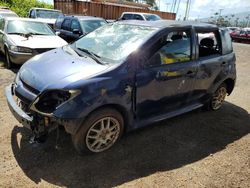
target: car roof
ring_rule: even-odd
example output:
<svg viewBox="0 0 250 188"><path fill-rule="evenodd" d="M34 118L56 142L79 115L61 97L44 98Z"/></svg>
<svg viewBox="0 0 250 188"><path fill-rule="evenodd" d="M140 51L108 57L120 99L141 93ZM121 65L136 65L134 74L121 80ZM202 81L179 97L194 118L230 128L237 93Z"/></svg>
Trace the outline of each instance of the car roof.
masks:
<svg viewBox="0 0 250 188"><path fill-rule="evenodd" d="M18 20L23 21L27 21L34 22L45 23L41 21L40 21L37 19L28 18L14 17L6 17L5 20L10 21L20 21Z"/></svg>
<svg viewBox="0 0 250 188"><path fill-rule="evenodd" d="M126 20L122 21L119 21L119 23L124 24L138 25L152 27L160 28L173 27L186 27L191 26L199 28L219 28L216 25L212 24L199 22L191 21L184 21L166 20L149 21L133 20Z"/></svg>
<svg viewBox="0 0 250 188"><path fill-rule="evenodd" d="M0 8L0 12L3 13L16 13L8 9L4 9Z"/></svg>
<svg viewBox="0 0 250 188"><path fill-rule="evenodd" d="M60 10L54 9L42 8L34 7L29 10L33 9L40 10L54 11L59 12L63 12Z"/></svg>
<svg viewBox="0 0 250 188"><path fill-rule="evenodd" d="M74 15L68 15L64 17L67 18L76 18L80 20L105 20L103 18L99 17L92 16L88 16Z"/></svg>
<svg viewBox="0 0 250 188"><path fill-rule="evenodd" d="M144 15L142 14L154 15L158 15L156 14L143 12L124 12L121 14L137 14Z"/></svg>

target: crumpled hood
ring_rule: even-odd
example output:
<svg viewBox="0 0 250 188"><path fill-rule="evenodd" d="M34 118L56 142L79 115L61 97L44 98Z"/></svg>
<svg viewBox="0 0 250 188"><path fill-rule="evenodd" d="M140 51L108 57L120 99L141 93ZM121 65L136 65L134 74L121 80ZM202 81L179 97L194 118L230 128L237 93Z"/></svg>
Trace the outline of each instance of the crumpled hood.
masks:
<svg viewBox="0 0 250 188"><path fill-rule="evenodd" d="M97 74L103 71L108 68L108 66L99 64L92 59L88 57L79 57L71 55L65 52L62 47L36 56L27 61L21 68L18 73L19 77L23 81L30 86L40 91L51 87L53 88L56 84L56 87L62 89L68 85L80 80Z"/></svg>
<svg viewBox="0 0 250 188"><path fill-rule="evenodd" d="M68 43L58 36L54 35L50 36L46 35L33 35L27 38L23 36L17 35L8 35L8 38L17 46L26 47L34 49L41 48L57 48L63 46L67 44Z"/></svg>

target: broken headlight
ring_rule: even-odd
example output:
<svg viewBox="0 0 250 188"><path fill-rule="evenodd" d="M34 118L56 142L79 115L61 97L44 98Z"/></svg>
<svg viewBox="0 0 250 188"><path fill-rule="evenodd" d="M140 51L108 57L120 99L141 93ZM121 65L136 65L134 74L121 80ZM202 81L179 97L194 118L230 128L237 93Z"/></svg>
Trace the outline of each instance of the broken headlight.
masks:
<svg viewBox="0 0 250 188"><path fill-rule="evenodd" d="M41 94L33 103L31 107L31 110L33 110L43 114L50 115L61 105L65 102L71 99L79 94L81 92L78 90L68 90L70 91L62 90L50 90Z"/></svg>

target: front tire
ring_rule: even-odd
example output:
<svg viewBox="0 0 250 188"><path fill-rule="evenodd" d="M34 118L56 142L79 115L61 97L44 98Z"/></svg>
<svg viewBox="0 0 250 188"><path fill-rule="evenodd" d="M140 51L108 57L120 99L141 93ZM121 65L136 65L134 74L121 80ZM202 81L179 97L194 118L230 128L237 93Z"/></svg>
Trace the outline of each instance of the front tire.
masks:
<svg viewBox="0 0 250 188"><path fill-rule="evenodd" d="M5 49L5 53L6 67L7 69L11 69L13 66L12 62L11 62L8 49Z"/></svg>
<svg viewBox="0 0 250 188"><path fill-rule="evenodd" d="M103 152L111 147L118 141L122 134L124 129L124 121L122 115L117 111L113 109L109 108L103 108L92 113L86 120L83 124L78 132L74 135L72 135L72 138L73 144L78 153L81 154L88 152L95 153Z"/></svg>

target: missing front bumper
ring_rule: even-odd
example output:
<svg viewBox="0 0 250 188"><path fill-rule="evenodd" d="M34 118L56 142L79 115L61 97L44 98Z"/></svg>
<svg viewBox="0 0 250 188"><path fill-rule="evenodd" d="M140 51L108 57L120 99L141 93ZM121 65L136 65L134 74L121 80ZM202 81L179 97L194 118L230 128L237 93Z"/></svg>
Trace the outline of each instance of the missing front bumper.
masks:
<svg viewBox="0 0 250 188"><path fill-rule="evenodd" d="M19 122L25 127L29 129L32 129L33 119L33 117L27 114L17 105L15 99L14 101L13 94L14 94L12 88L13 88L12 85L10 85L5 88L5 93L7 100L7 101L9 108L13 115L17 120Z"/></svg>

